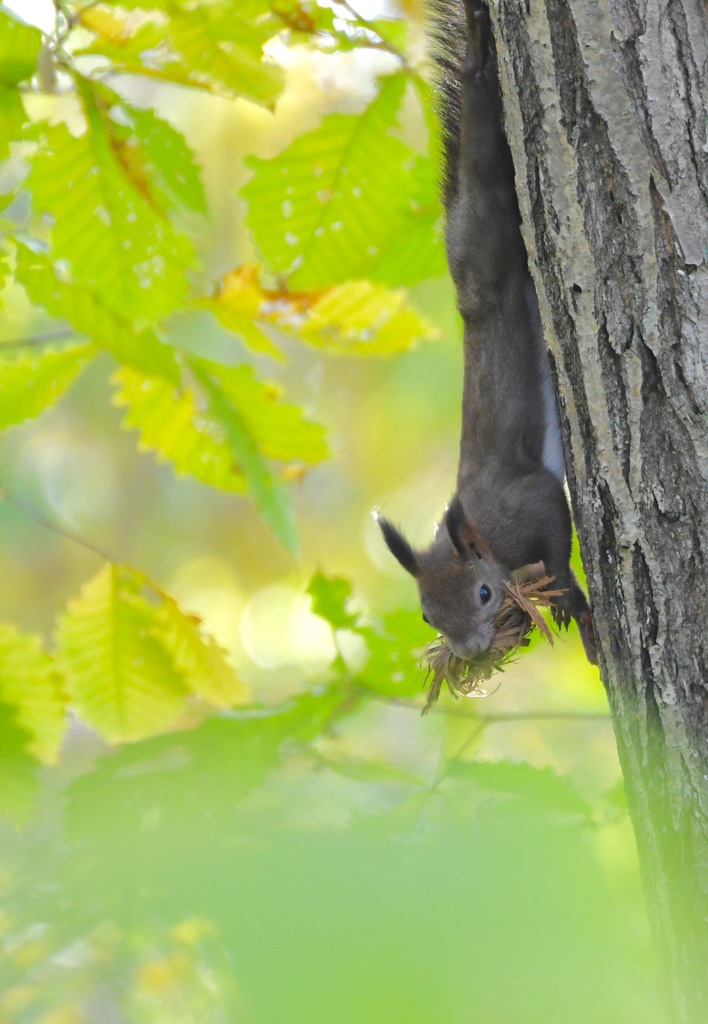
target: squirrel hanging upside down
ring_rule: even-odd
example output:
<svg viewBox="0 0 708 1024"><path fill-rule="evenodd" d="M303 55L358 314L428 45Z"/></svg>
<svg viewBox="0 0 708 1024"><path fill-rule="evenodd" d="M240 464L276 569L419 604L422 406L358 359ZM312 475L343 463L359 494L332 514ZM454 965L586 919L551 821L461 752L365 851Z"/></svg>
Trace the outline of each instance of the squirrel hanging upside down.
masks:
<svg viewBox="0 0 708 1024"><path fill-rule="evenodd" d="M540 561L563 593L553 607L557 623L567 626L572 616L577 622L588 659L597 663L596 643L588 601L570 568L572 526L563 484L565 472L560 427L536 296L521 233L512 159L504 132L496 56L487 5L479 0L435 0L435 26L440 46L437 59L441 74L446 162L444 193L447 256L464 325L464 377L460 455L456 489L430 547L415 551L400 531L382 516L377 516L387 546L418 585L424 620L446 637L452 651L458 658L471 659L488 649L495 632L495 618L504 597L504 583L520 568Z"/></svg>

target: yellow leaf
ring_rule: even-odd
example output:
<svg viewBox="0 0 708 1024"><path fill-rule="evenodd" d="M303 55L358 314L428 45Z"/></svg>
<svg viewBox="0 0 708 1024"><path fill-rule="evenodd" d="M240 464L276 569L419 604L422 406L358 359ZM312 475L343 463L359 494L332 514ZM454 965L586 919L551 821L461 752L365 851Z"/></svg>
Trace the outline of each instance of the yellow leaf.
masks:
<svg viewBox="0 0 708 1024"><path fill-rule="evenodd" d="M392 290L368 281L349 281L325 291L310 308L300 332L303 339L314 345L335 353L383 356L406 350L421 339L437 337L438 331L412 305L406 292L402 290Z"/></svg>
<svg viewBox="0 0 708 1024"><path fill-rule="evenodd" d="M127 18L117 12L98 7L88 5L85 9L79 12L76 16L79 23L105 40L115 45L124 45L130 41L132 33L129 27Z"/></svg>
<svg viewBox="0 0 708 1024"><path fill-rule="evenodd" d="M158 623L153 633L169 653L191 691L217 707L227 707L247 702L248 691L226 659L226 655L214 639L203 631L199 618L182 611L173 599L166 596L158 614Z"/></svg>
<svg viewBox="0 0 708 1024"><path fill-rule="evenodd" d="M263 309L264 304L267 300L267 295L260 286L258 278L258 266L246 265L230 272L224 279L216 295L200 301L198 306L207 310L230 332L240 336L247 345L255 351L264 352L278 359L284 359L281 352L256 321L267 319L267 315Z"/></svg>
<svg viewBox="0 0 708 1024"><path fill-rule="evenodd" d="M175 671L172 661L153 635L157 619L157 609L148 604L142 595L142 580L128 568L109 564L84 586L79 596L71 601L59 622L58 637L58 659L64 670L68 693L83 720L111 742L135 740L161 732L175 721L183 708L186 692L182 679Z"/></svg>
<svg viewBox="0 0 708 1024"><path fill-rule="evenodd" d="M154 451L161 462L171 462L177 475L190 475L209 485L230 491L244 491L245 482L228 447L206 418L198 413L197 398L193 389L187 387L179 391L165 381L145 376L127 367L123 367L113 375L112 381L118 388L113 400L115 405L128 408L122 423L123 429L136 429L141 433L138 446L141 451Z"/></svg>

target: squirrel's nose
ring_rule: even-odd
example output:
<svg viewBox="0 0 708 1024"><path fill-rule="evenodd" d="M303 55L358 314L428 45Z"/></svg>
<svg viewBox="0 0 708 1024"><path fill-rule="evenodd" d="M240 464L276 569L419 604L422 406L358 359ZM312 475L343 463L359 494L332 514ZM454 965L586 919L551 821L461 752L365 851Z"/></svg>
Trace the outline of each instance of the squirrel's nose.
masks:
<svg viewBox="0 0 708 1024"><path fill-rule="evenodd" d="M448 639L449 646L455 656L464 660L471 660L481 653L483 649L483 645L475 638L470 638L460 643L454 642Z"/></svg>

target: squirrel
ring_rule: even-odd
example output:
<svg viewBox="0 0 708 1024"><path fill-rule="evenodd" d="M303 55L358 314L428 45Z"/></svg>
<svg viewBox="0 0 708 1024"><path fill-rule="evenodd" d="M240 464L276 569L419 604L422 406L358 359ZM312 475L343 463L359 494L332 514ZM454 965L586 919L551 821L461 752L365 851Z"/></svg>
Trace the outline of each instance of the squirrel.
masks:
<svg viewBox="0 0 708 1024"><path fill-rule="evenodd" d="M375 513L386 544L398 561L416 580L424 620L445 636L454 655L469 660L488 649L495 633L495 617L504 598L504 583L520 568L540 561L563 593L552 608L557 623L567 627L572 616L577 621L588 661L597 664L597 649L589 604L569 565L572 533L571 516L563 485L565 470L560 425L535 289L521 232L512 158L505 135L495 47L487 5L481 0L435 0L437 32L442 51L436 56L441 73L445 159L443 198L446 215L446 250L464 325L464 375L460 453L456 490L428 549L417 551L388 519Z"/></svg>

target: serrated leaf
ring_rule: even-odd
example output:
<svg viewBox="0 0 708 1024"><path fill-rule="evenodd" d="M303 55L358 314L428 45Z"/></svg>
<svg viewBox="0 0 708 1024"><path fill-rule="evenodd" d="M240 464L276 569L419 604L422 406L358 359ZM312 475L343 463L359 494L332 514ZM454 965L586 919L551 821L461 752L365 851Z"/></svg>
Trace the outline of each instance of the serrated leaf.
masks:
<svg viewBox="0 0 708 1024"><path fill-rule="evenodd" d="M0 84L0 160L6 159L10 153L10 142L21 139L26 118L24 107L20 93L15 89Z"/></svg>
<svg viewBox="0 0 708 1024"><path fill-rule="evenodd" d="M193 386L185 385L178 389L166 382L150 378L127 368L122 368L112 378L118 388L113 403L127 409L122 426L140 431L139 449L155 451L159 460L172 463L177 474L191 475L205 483L229 491L244 491L246 483L233 450L225 438L224 428L202 409L203 401ZM286 462L317 462L327 456L322 427L305 419L298 408L278 400L278 390L259 381L249 367L230 368L209 363L209 368L218 378L224 392L235 405L263 455Z"/></svg>
<svg viewBox="0 0 708 1024"><path fill-rule="evenodd" d="M222 381L211 375L220 368L201 360L192 359L191 364L197 378L204 391L210 413L223 430L225 440L246 480L249 490L263 518L287 550L294 555L297 548L297 534L286 490L283 485L271 472L245 420L246 409L242 413L225 394Z"/></svg>
<svg viewBox="0 0 708 1024"><path fill-rule="evenodd" d="M379 278L378 270L390 251L408 247L406 239L419 221L424 223L426 237L440 214L436 198L430 210L420 204L420 164L427 162L393 135L407 82L406 75L395 75L383 80L378 95L362 115L329 115L318 129L296 139L283 153L269 161L252 158L246 162L255 175L241 191L249 206L247 222L256 246L272 274L290 274L289 287L297 289L324 288L348 279ZM425 265L417 270L430 277Z"/></svg>
<svg viewBox="0 0 708 1024"><path fill-rule="evenodd" d="M94 345L84 344L69 346L58 351L46 349L38 354L11 359L0 359L0 430L38 415L57 400L71 385L79 373L95 353Z"/></svg>
<svg viewBox="0 0 708 1024"><path fill-rule="evenodd" d="M82 12L80 19L82 25L94 32L97 38L91 43L74 51L78 55L99 55L111 62L115 69L141 74L145 72L157 71L160 65L158 56L164 48L164 26L160 20L141 23L135 26L134 21L115 12L102 8L89 8Z"/></svg>
<svg viewBox="0 0 708 1024"><path fill-rule="evenodd" d="M193 693L217 707L228 707L245 702L249 693L227 660L225 653L213 638L204 632L198 617L183 612L172 598L166 597L158 612L158 621L154 634L172 658L186 685Z"/></svg>
<svg viewBox="0 0 708 1024"><path fill-rule="evenodd" d="M184 300L188 287L187 271L195 264L192 243L155 209L131 177L131 167L121 139L86 88L82 93L88 120L87 130L76 138L61 124L44 128L44 141L34 158L26 185L31 193L34 211L51 215L53 258L67 260L73 279L98 291L104 305L121 318L129 310L132 319L142 326L164 317Z"/></svg>
<svg viewBox="0 0 708 1024"><path fill-rule="evenodd" d="M42 34L37 28L27 25L3 6L0 6L0 84L13 85L28 78L34 73L42 44Z"/></svg>
<svg viewBox="0 0 708 1024"><path fill-rule="evenodd" d="M312 578L306 591L312 597L312 611L331 625L333 629L344 629L353 628L357 622L357 616L347 610L347 605L352 593L352 586L349 581L341 577L329 577L318 571Z"/></svg>
<svg viewBox="0 0 708 1024"><path fill-rule="evenodd" d="M125 429L137 429L140 433L139 450L156 452L159 461L171 462L177 475L190 475L206 484L228 491L243 491L247 487L243 475L236 466L232 452L220 433L206 417L199 414L197 399L192 388L186 387L179 390L165 381L148 377L125 367L117 371L112 380L118 388L113 400L117 406L128 408L121 425Z"/></svg>
<svg viewBox="0 0 708 1024"><path fill-rule="evenodd" d="M170 46L182 57L182 65L190 75L214 84L230 95L243 97L271 107L283 87L283 72L277 65L262 60L261 45L272 31L258 31L258 24L238 15L232 4L213 4L194 7L187 12L172 8L170 19L164 30Z"/></svg>
<svg viewBox="0 0 708 1024"><path fill-rule="evenodd" d="M211 312L228 329L240 334L251 347L280 356L263 329L268 326L333 354L385 356L405 350L420 339L436 337L438 330L416 310L405 291L389 289L369 281L348 281L324 290L305 292L263 288L259 280L259 267L245 265L227 274L215 297L197 301L196 305Z"/></svg>
<svg viewBox="0 0 708 1024"><path fill-rule="evenodd" d="M113 69L206 90L213 93L238 96L271 106L283 87L283 72L278 66L262 59L262 46L268 39L281 32L288 20L288 11L274 12L268 2L234 4L212 0L207 4L184 6L176 4L165 5L154 0L128 0L118 6L129 9L140 8L147 13L137 22L103 9L108 1L100 9L85 8L80 17L82 25L95 33L95 41L75 52L102 56L111 62Z"/></svg>
<svg viewBox="0 0 708 1024"><path fill-rule="evenodd" d="M83 588L79 596L71 601L59 621L57 658L64 671L68 694L81 718L110 742L136 740L162 731L174 722L182 710L186 693L183 681L175 670L171 660L153 633L158 624L157 611L142 597L140 581L128 568L107 564Z"/></svg>
<svg viewBox="0 0 708 1024"><path fill-rule="evenodd" d="M560 775L551 768L537 768L525 762L497 761L468 761L453 759L448 763L447 774L451 776L461 776L486 790L524 799L526 802L543 805L554 811L577 814L591 818L591 809L586 800L578 793L569 777Z"/></svg>
<svg viewBox="0 0 708 1024"><path fill-rule="evenodd" d="M224 395L238 411L248 431L254 439L264 456L286 462L292 460L315 464L327 458L328 452L322 425L308 419L300 408L282 400L280 389L275 385L259 381L251 367L245 366L230 367L199 359L199 364L215 379Z"/></svg>
<svg viewBox="0 0 708 1024"><path fill-rule="evenodd" d="M181 377L174 352L151 329L137 330L133 324L104 303L103 294L84 285L65 281L47 258L18 244L17 255L17 279L25 288L31 303L44 307L51 315L68 320L78 333L89 336L97 345L107 350L121 363L128 364L149 375L166 379L177 384Z"/></svg>
<svg viewBox="0 0 708 1024"><path fill-rule="evenodd" d="M350 281L327 290L310 307L299 331L300 338L315 346L333 353L352 355L387 356L407 349L418 340L435 337L438 333L435 327L414 309L405 291L393 291L369 281Z"/></svg>
<svg viewBox="0 0 708 1024"><path fill-rule="evenodd" d="M148 175L151 193L157 193L166 206L189 210L199 214L206 214L207 206L199 168L195 161L194 155L182 134L166 121L159 117L151 110L138 108L122 102L119 109L126 114L131 123L132 136L137 142L145 169Z"/></svg>
<svg viewBox="0 0 708 1024"><path fill-rule="evenodd" d="M0 624L0 701L14 710L18 724L27 732L30 738L27 749L43 762L52 764L56 762L66 726L66 702L59 675L52 659L43 649L40 639L34 635L20 634L12 625Z"/></svg>

